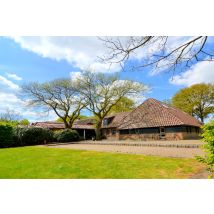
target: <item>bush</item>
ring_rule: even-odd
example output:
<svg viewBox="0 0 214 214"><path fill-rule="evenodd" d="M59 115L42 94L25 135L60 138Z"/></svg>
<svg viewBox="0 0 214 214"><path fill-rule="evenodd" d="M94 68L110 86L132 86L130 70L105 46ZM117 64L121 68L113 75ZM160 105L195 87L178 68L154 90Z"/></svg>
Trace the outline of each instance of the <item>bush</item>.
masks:
<svg viewBox="0 0 214 214"><path fill-rule="evenodd" d="M211 121L211 122L203 126L203 130L202 135L204 142L206 142L207 143L203 146L204 148L204 152L205 150L206 156L204 157L199 157L198 155L197 159L201 162L205 163L207 165L207 169L210 173L210 177L213 177L214 175L214 121Z"/></svg>
<svg viewBox="0 0 214 214"><path fill-rule="evenodd" d="M14 142L13 140L14 136L14 125L12 123L6 122L0 122L0 148L5 148L13 146Z"/></svg>
<svg viewBox="0 0 214 214"><path fill-rule="evenodd" d="M23 128L16 128L15 133L15 140L16 144L14 145L18 146L35 145L44 144L45 142L49 142L53 141L53 131L47 129L36 127L31 127L29 128L25 127Z"/></svg>
<svg viewBox="0 0 214 214"><path fill-rule="evenodd" d="M74 130L66 129L64 130L55 132L54 137L58 142L69 142L78 141L80 137L79 136L78 132Z"/></svg>

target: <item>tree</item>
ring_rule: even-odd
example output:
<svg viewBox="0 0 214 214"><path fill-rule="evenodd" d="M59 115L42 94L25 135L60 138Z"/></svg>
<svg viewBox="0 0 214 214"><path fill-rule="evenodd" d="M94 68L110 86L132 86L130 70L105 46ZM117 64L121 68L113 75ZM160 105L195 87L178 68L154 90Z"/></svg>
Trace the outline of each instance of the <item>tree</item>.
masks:
<svg viewBox="0 0 214 214"><path fill-rule="evenodd" d="M24 119L20 121L19 124L25 126L27 126L31 123L26 119Z"/></svg>
<svg viewBox="0 0 214 214"><path fill-rule="evenodd" d="M122 68L127 60L132 59L133 55L139 54L141 64L138 66L133 66L132 69L136 69L143 68L147 66L153 66L157 69L165 69L176 70L179 66L189 67L196 62L201 61L214 61L214 55L212 49L207 44L208 38L207 36L187 37L177 38L176 43L174 37L162 36L133 36L129 37L110 37L100 38L104 45L107 49L107 51L104 55L100 57L101 61L111 64L120 64ZM141 53L146 53L144 55Z"/></svg>
<svg viewBox="0 0 214 214"><path fill-rule="evenodd" d="M114 106L113 106L109 112L109 114L123 112L125 112L133 110L135 106L135 102L129 98L125 97L122 97L120 101Z"/></svg>
<svg viewBox="0 0 214 214"><path fill-rule="evenodd" d="M80 101L78 93L74 87L72 85L70 79L58 79L53 81L44 83L37 83L35 82L24 85L22 87L24 94L27 98L28 99L30 99L29 104L30 105L36 107L42 107L46 109L47 110L53 110L59 118L61 118L64 123L66 128L71 128L73 124L74 121L79 117L81 109L85 106L80 102Z"/></svg>
<svg viewBox="0 0 214 214"><path fill-rule="evenodd" d="M172 105L180 109L201 120L201 122L204 122L204 119L208 117L209 114L214 113L214 85L212 84L207 84L201 83L203 84L196 84L186 88L182 89L178 92L175 95L172 99Z"/></svg>
<svg viewBox="0 0 214 214"><path fill-rule="evenodd" d="M102 73L97 73L90 71L83 71L81 76L76 79L75 83L81 96L82 102L87 103L86 108L94 114L96 122L95 127L96 139L101 140L101 131L102 121L104 118L116 104L122 100L124 96L132 95L133 96L137 94L146 90L146 88L143 84L127 80L119 80L118 75L106 75Z"/></svg>
<svg viewBox="0 0 214 214"><path fill-rule="evenodd" d="M197 156L196 158L201 162L206 164L207 165L207 169L210 173L210 177L213 178L214 176L214 121L210 121L210 122L202 127L203 131L202 136L205 143L203 146L206 154L206 156L204 157Z"/></svg>
<svg viewBox="0 0 214 214"><path fill-rule="evenodd" d="M4 113L1 113L0 118L1 121L17 121L21 120L22 117L20 113L15 111L8 108L9 109L6 109Z"/></svg>
<svg viewBox="0 0 214 214"><path fill-rule="evenodd" d="M162 101L164 103L170 106L172 106L172 100L170 99L166 99Z"/></svg>
<svg viewBox="0 0 214 214"><path fill-rule="evenodd" d="M77 119L81 119L80 120L91 118L91 117L83 115L79 115ZM60 118L57 118L56 121L58 122L62 122L64 121ZM67 121L69 121L69 118L67 118Z"/></svg>

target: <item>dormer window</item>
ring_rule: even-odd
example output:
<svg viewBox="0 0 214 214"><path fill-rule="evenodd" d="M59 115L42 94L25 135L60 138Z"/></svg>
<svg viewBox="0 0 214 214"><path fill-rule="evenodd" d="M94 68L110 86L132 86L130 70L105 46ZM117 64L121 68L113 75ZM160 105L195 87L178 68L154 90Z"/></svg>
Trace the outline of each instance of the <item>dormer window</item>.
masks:
<svg viewBox="0 0 214 214"><path fill-rule="evenodd" d="M103 122L103 126L107 126L108 124L108 119L106 118L104 118Z"/></svg>

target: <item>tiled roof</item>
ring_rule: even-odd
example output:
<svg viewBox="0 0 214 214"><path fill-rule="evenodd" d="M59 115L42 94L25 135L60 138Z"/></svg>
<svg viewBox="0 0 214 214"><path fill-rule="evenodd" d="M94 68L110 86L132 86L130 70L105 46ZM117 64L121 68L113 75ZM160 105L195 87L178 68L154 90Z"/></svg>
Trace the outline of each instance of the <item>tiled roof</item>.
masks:
<svg viewBox="0 0 214 214"><path fill-rule="evenodd" d="M200 127L201 123L196 119L188 114L176 108L168 106L168 105L154 99L150 98L151 99L148 99L135 109L123 119L118 127L120 129L126 129L154 127L168 126L187 125Z"/></svg>
<svg viewBox="0 0 214 214"><path fill-rule="evenodd" d="M43 128L56 129L61 129L65 128L65 127L64 123L60 122L49 121L45 122L36 122L31 124L31 126L39 127Z"/></svg>
<svg viewBox="0 0 214 214"><path fill-rule="evenodd" d="M95 119L91 118L87 118L89 119L80 119L75 121L74 124L83 125L91 125L95 124Z"/></svg>
<svg viewBox="0 0 214 214"><path fill-rule="evenodd" d="M124 129L143 128L169 126L186 125L200 127L202 124L198 120L186 113L176 108L168 106L168 105L161 102L152 98L145 100L139 107L130 112L123 112L112 115L109 115L105 117L109 122L107 126L103 125L102 124L102 128L113 128ZM73 129L94 129L95 120L90 118L88 119L80 120L76 120L73 125ZM52 129L61 129L65 128L64 123L56 122L37 122L32 124L32 126L47 128Z"/></svg>
<svg viewBox="0 0 214 214"><path fill-rule="evenodd" d="M111 115L106 116L106 117L104 118L109 120L109 124L106 126L103 125L102 128L109 128L118 127L123 119L131 112L120 112L122 113L118 113Z"/></svg>
<svg viewBox="0 0 214 214"><path fill-rule="evenodd" d="M60 122L50 121L46 121L48 122L36 122L31 124L32 126L45 128L52 129L64 129L65 127L64 123ZM84 119L86 120L79 120L75 121L74 125L73 123L73 128L76 129L94 129L94 126L92 121L88 119Z"/></svg>

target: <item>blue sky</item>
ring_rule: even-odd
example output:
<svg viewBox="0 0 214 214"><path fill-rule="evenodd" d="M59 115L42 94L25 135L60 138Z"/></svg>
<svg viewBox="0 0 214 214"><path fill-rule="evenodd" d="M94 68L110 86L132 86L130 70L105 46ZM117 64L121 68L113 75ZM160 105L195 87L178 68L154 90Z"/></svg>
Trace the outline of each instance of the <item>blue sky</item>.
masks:
<svg viewBox="0 0 214 214"><path fill-rule="evenodd" d="M56 116L52 114L48 116L40 114L29 107L26 107L24 101L19 98L18 94L20 93L19 86L24 83L34 81L43 82L64 77L68 78L76 72L89 66L98 71L111 72L118 72L122 80L127 78L135 81L139 81L150 86L151 89L149 93L145 94L146 97L152 97L161 100L170 99L179 89L196 83L205 82L214 82L214 63L202 63L200 62L194 65L188 70L184 72L175 74L173 82L171 81L172 73L163 71L157 74L151 74L151 70L147 68L141 71L121 72L119 67L116 65L110 69L98 61L97 56L103 53L103 47L99 40L95 37L8 37L10 38L0 37L0 108L0 113L5 111L6 108L14 109L25 117L32 121L39 120L53 120Z"/></svg>

